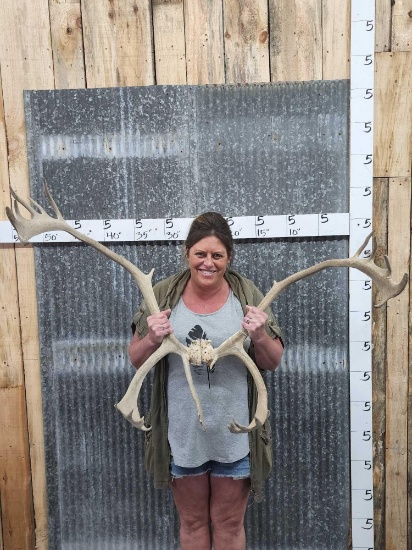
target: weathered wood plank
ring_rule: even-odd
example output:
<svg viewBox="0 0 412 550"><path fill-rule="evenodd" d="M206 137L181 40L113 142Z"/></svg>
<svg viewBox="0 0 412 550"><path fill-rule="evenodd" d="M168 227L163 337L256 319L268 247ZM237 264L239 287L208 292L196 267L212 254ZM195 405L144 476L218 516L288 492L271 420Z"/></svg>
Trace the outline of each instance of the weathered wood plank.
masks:
<svg viewBox="0 0 412 550"><path fill-rule="evenodd" d="M33 364L38 356L38 342L35 285L32 249L17 247L13 264L17 270L18 292L21 343L15 345L14 353L13 374L18 383L2 389L1 424L2 440L8 451L2 455L2 470L5 474L1 481L7 480L7 487L2 494L2 519L5 550L17 548L34 548L34 544L41 550L46 548L39 537L34 541L33 507L38 534L46 533L47 525L45 495L45 463L41 456L43 448L42 411L32 393L40 395L40 378L38 374L30 381ZM10 183L22 195L28 195L28 175L23 102L23 89L49 89L54 87L50 35L50 20L47 0L17 2L5 0L2 5L0 41L0 59L8 149L8 160ZM33 454L30 476L30 460L29 445L40 451ZM28 270L27 257L31 257L31 266ZM35 489L32 495L32 478Z"/></svg>
<svg viewBox="0 0 412 550"><path fill-rule="evenodd" d="M373 445L374 511L374 526L375 550L385 550L385 443L386 419L386 307L372 309L372 340L373 344L372 359L372 365ZM374 232L377 242L376 264L384 267L383 255L387 255L387 222L388 216L389 182L387 178L377 179L374 180L373 203ZM373 283L372 294L372 304L379 303L381 294Z"/></svg>
<svg viewBox="0 0 412 550"><path fill-rule="evenodd" d="M23 100L23 89L53 89L54 83L52 65L48 5L46 0L39 0L35 3L26 1L17 3L12 0L5 0L2 4L2 11L0 41L0 58L7 137L10 174L10 180L14 188L19 192L28 193L28 177Z"/></svg>
<svg viewBox="0 0 412 550"><path fill-rule="evenodd" d="M322 79L322 24L321 20L322 8L322 0L269 0L270 53L271 81L294 81L317 80Z"/></svg>
<svg viewBox="0 0 412 550"><path fill-rule="evenodd" d="M409 377L408 400L408 511L407 509L408 517L412 519L412 286L410 286L409 313ZM408 538L409 544L412 540L412 521L409 519L408 524ZM412 272L412 241L411 244L411 250L410 275Z"/></svg>
<svg viewBox="0 0 412 550"><path fill-rule="evenodd" d="M350 0L322 0L322 22L323 50L322 77L324 80L337 79L349 79L350 73Z"/></svg>
<svg viewBox="0 0 412 550"><path fill-rule="evenodd" d="M68 2L60 2L57 0L50 0L50 23L52 39L53 58L55 81L55 87L60 89L85 88L85 74L83 44L81 14L80 3Z"/></svg>
<svg viewBox="0 0 412 550"><path fill-rule="evenodd" d="M392 3L392 38L391 51L412 51L412 0L395 0L397 1Z"/></svg>
<svg viewBox="0 0 412 550"><path fill-rule="evenodd" d="M7 142L4 110L3 97L1 73L0 71L0 221L7 220L5 212L5 207L10 205L9 179L8 168L8 159Z"/></svg>
<svg viewBox="0 0 412 550"><path fill-rule="evenodd" d="M0 400L2 405L0 409L0 432L2 436L0 442L0 466L1 470L0 483L1 505L4 550L27 549L35 548L34 522L30 478L30 462L28 454L28 442L26 426L26 413L24 389L24 385L20 384L14 387L0 388Z"/></svg>
<svg viewBox="0 0 412 550"><path fill-rule="evenodd" d="M404 292L387 304L387 375L386 394L387 402L386 425L386 491L385 522L386 550L407 550L408 512L407 494L408 408L408 378L409 372L408 357L409 285ZM391 178L389 184L388 243L388 252L392 264L394 280L399 280L404 272L409 270L411 238L410 230L411 210L411 178Z"/></svg>
<svg viewBox="0 0 412 550"><path fill-rule="evenodd" d="M21 345L20 324L19 301L17 285L16 260L13 245L0 245L1 260L0 267L0 325L2 328L2 334L7 336L0 339L0 388L18 387L24 384L23 369L21 354Z"/></svg>
<svg viewBox="0 0 412 550"><path fill-rule="evenodd" d="M11 431L8 420L11 410L15 411L16 405L13 401L10 388L20 388L23 383L23 368L21 352L20 321L18 302L16 262L14 249L13 245L0 245L0 323L2 336L0 340L0 400L4 396L7 401L1 400L0 415L0 511L3 517L0 516L0 548L11 548L12 543L21 548L25 547L35 540L30 511L31 494L25 494L20 484L15 482L16 471L13 464L14 458L11 453L18 457L20 449L16 447L10 439ZM10 204L7 150L5 123L3 104L2 83L0 78L0 219L6 219L4 208ZM15 487L19 492L19 497L23 499L20 511L16 508L18 504L11 493ZM25 431L19 425L19 434L24 435ZM28 449L28 445L23 446L23 452ZM21 520L21 533L18 532ZM5 529L4 542L2 533ZM19 418L17 422L23 420Z"/></svg>
<svg viewBox="0 0 412 550"><path fill-rule="evenodd" d="M392 11L392 0L375 0L375 52L386 52L391 50L391 27L392 21L391 17Z"/></svg>
<svg viewBox="0 0 412 550"><path fill-rule="evenodd" d="M93 0L81 0L86 72L87 88L102 87L146 85L154 84L154 72L152 40L150 0L104 0L97 2Z"/></svg>
<svg viewBox="0 0 412 550"><path fill-rule="evenodd" d="M187 80L186 69L185 30L183 0L152 0L155 61L156 84L186 84Z"/></svg>
<svg viewBox="0 0 412 550"><path fill-rule="evenodd" d="M47 498L45 473L46 469L42 407L41 370L39 344L36 289L34 278L35 271L33 249L20 246L16 258L18 277L18 284L19 304L21 323L21 336L23 344L23 350L27 419L29 438L32 483L36 530L36 550L47 550L48 546L47 529ZM27 289L27 279L21 275L26 273L33 279L33 283Z"/></svg>
<svg viewBox="0 0 412 550"><path fill-rule="evenodd" d="M210 0L206 2L202 0L193 0L184 3L184 22L186 45L186 60L187 84L221 84L225 83L224 64L224 48L223 41L222 0Z"/></svg>
<svg viewBox="0 0 412 550"><path fill-rule="evenodd" d="M374 146L374 177L380 177L392 176L397 177L409 177L411 170L412 144L412 52L397 52L395 53L378 53L375 57L375 111Z"/></svg>
<svg viewBox="0 0 412 550"><path fill-rule="evenodd" d="M226 82L235 83L270 82L269 49L268 8L267 0L224 0L224 28L225 66Z"/></svg>

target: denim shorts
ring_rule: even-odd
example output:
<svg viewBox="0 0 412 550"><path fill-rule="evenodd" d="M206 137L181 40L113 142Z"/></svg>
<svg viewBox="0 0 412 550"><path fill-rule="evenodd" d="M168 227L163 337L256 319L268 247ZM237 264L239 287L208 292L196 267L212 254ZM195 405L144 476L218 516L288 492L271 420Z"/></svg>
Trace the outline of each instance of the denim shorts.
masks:
<svg viewBox="0 0 412 550"><path fill-rule="evenodd" d="M245 479L250 477L250 463L249 455L232 463L225 463L211 460L197 467L182 467L175 464L172 456L170 469L173 479L178 479L190 476L198 476L210 472L210 475L216 477L230 477L236 480L239 479Z"/></svg>

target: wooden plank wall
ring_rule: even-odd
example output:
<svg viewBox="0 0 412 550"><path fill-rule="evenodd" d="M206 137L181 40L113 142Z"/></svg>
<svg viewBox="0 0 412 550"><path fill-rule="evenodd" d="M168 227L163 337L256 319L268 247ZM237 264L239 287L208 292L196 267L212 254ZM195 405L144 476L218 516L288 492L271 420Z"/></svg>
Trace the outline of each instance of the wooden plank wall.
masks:
<svg viewBox="0 0 412 550"><path fill-rule="evenodd" d="M0 219L5 219L4 207L10 203L9 182L23 195L29 191L22 90L27 89L79 88L161 84L192 84L340 79L349 78L350 0L75 0L3 0L0 24ZM0 248L0 435L0 550L47 549L47 518L38 339L33 258L33 249L3 244ZM378 258L388 252L392 258L395 278L410 270L411 230L412 87L412 0L376 0L375 163L374 222L379 243ZM411 297L409 288L386 307L374 312L373 339L374 344L373 365L375 529L375 549L406 550L412 545L412 476L412 436Z"/></svg>

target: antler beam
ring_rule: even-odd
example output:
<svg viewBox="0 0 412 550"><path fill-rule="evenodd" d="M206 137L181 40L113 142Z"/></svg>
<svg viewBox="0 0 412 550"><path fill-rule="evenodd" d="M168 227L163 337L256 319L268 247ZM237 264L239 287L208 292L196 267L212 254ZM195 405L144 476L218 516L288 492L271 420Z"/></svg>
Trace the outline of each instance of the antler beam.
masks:
<svg viewBox="0 0 412 550"><path fill-rule="evenodd" d="M126 269L132 276L141 291L149 312L153 314L160 311L151 284L154 269L146 275L128 260L112 251L100 243L74 229L65 221L49 191L45 180L44 187L45 193L55 214L56 218L49 215L37 202L30 198L28 203L20 197L11 189L14 200L14 213L10 208L6 207L7 216L17 232L22 243L27 243L29 239L46 231L65 231L81 241L91 246ZM204 419L200 401L193 383L189 363L187 348L180 343L173 334L166 337L162 345L137 371L127 392L122 400L116 406L127 420L135 426L147 431L144 425L144 417L140 416L137 403L138 395L144 379L154 365L165 355L172 352L182 356L186 376L191 393L195 403L200 423L204 429ZM31 214L31 219L24 218L19 210L19 203Z"/></svg>
<svg viewBox="0 0 412 550"><path fill-rule="evenodd" d="M382 300L374 307L380 307L389 300L402 292L408 281L408 276L406 272L399 283L395 283L392 279L392 271L388 257L384 256L386 267L382 268L375 264L376 248L376 238L373 237L372 251L370 257L361 259L360 255L374 233L370 233L356 253L352 257L344 259L334 259L326 260L299 272L293 274L280 282L275 281L272 287L262 300L258 307L264 310L290 285L300 280L330 267L348 267L357 269L369 276L382 292ZM219 346L215 351L211 369L219 358L227 355L234 354L240 357L243 351L243 343L247 336L247 332L243 328ZM249 426L243 426L233 420L229 428L233 432L244 432L262 424L267 416L267 412L263 411L258 407L255 417ZM244 364L249 368L243 357ZM258 386L259 381L254 380Z"/></svg>
<svg viewBox="0 0 412 550"><path fill-rule="evenodd" d="M259 306L260 308L265 309L270 303L276 299L279 294L289 286L297 281L312 275L329 267L343 267L354 268L368 275L379 288L382 293L382 300L374 307L380 307L386 303L389 299L394 297L401 293L405 287L408 281L408 275L406 272L399 283L395 283L392 279L392 271L388 257L384 256L386 267L382 268L375 263L376 251L377 250L376 239L371 232L354 255L351 258L326 260L306 269L296 273L279 282L274 281L274 284ZM361 258L360 255L368 243L372 236L372 248L371 255L367 258Z"/></svg>

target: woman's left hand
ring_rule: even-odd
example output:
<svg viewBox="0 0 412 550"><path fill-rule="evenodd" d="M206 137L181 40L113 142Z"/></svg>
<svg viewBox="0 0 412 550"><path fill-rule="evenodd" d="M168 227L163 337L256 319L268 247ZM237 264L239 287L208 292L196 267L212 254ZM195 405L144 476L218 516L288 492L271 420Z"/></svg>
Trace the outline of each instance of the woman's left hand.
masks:
<svg viewBox="0 0 412 550"><path fill-rule="evenodd" d="M250 337L254 343L258 342L264 337L266 333L265 328L265 324L269 316L262 310L257 307L251 306L246 305L247 311L246 315L243 319L242 323L242 327L247 331Z"/></svg>

